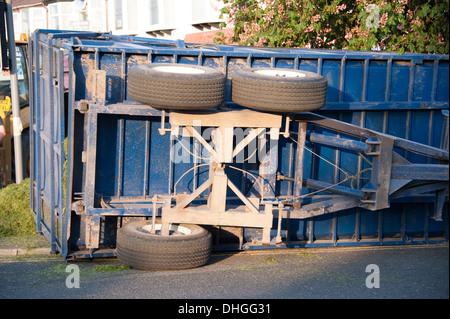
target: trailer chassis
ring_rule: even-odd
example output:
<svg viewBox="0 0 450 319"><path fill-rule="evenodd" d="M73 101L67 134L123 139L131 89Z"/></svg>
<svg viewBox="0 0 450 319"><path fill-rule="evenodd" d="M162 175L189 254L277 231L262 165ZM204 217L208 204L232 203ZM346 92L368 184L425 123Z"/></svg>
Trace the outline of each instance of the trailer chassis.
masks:
<svg viewBox="0 0 450 319"><path fill-rule="evenodd" d="M83 157L86 161L87 175L85 192L82 197L72 202L72 208L75 212L86 216L86 247L92 252L99 247L100 216L135 216L152 217L153 224L157 215L162 219L162 232L166 235L171 224L180 223L221 226L249 227L262 229L262 236L252 241L264 246L281 244L281 219L305 219L357 207L373 211L388 208L391 200L403 197L430 195L434 197L434 220L442 220L442 210L448 193L449 167L449 150L429 146L357 126L310 112L283 115L244 110L231 111L223 110L191 114L159 111L145 105L101 104L96 101L79 101L76 108L86 115L88 131L87 150ZM157 195L144 198L105 198L95 193L96 133L98 113L118 114L162 116L160 134L170 133L172 138L185 134L207 148L211 155L208 180L190 194ZM369 182L359 189L340 185L342 181L332 184L319 180L303 179L303 164L306 140L315 144L325 145L358 153L372 165ZM227 177L223 168L232 162L233 158L255 138L270 135L271 147L259 169L251 196L244 195ZM278 140L280 136L291 139L297 144L297 152L294 176L283 176L273 169L278 163ZM396 151L403 150L439 160L439 164L412 164ZM285 180L293 183L293 197L276 197L274 191L277 180ZM341 133L353 138L333 137L307 131L308 125L321 127ZM198 133L199 125L216 129L214 148ZM233 144L233 126L250 128L250 134L238 144ZM229 188L244 205L228 207L227 188ZM328 196L310 196L302 192L305 188L324 193ZM289 128L293 121L298 122L298 132L291 132ZM356 178L361 172L354 175L346 174L345 181ZM100 201L102 208L94 207L94 201ZM276 227L276 236L271 237L271 229ZM168 116L170 128L164 127ZM448 140L448 130L443 140ZM304 201L307 196L312 201Z"/></svg>

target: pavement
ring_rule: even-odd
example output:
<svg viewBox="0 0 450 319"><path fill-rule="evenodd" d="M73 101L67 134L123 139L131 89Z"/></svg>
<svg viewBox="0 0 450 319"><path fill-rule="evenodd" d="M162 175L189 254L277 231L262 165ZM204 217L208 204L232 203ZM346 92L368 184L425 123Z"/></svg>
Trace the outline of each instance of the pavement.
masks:
<svg viewBox="0 0 450 319"><path fill-rule="evenodd" d="M0 249L0 256L4 257L8 256L9 257L13 256L30 255L43 255L50 254L50 248L44 247L39 248L28 249L20 248L10 248Z"/></svg>
<svg viewBox="0 0 450 319"><path fill-rule="evenodd" d="M214 252L205 266L193 269L177 271L144 271L126 268L122 271L101 273L97 269L122 269L122 262L116 258L108 258L92 260L66 261L59 255L51 255L49 244L45 236L37 235L0 238L0 299L95 298L150 299L270 299L449 299L449 243L432 245L377 246L251 250L236 252ZM81 289L70 289L66 286L67 268L73 264L80 268Z"/></svg>
<svg viewBox="0 0 450 319"><path fill-rule="evenodd" d="M178 300L168 305L169 312L178 312L180 305L186 305L185 299L203 299L196 304L212 300L219 303L217 309L222 310L231 300L242 299L269 300L293 300L286 304L298 309L297 299L449 299L449 244L431 245L414 245L402 246L272 249L213 253L206 266L191 269L175 271L145 271L127 268L116 257L91 260L65 261L58 255L31 255L46 247L25 248L13 247L9 241L9 253L23 256L0 257L0 299L165 299ZM276 316L281 308L278 304L270 301L271 315ZM80 286L71 285L76 280ZM251 304L246 300L239 303ZM5 241L0 245L7 247Z"/></svg>
<svg viewBox="0 0 450 319"><path fill-rule="evenodd" d="M45 255L50 254L50 245L48 241L44 236L38 234L18 236L0 238L0 257L8 257L28 255Z"/></svg>

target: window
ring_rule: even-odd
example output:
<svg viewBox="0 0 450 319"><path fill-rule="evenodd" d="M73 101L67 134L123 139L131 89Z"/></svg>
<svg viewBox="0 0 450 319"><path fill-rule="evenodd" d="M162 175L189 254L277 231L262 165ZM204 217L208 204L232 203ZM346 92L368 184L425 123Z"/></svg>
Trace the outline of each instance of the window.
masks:
<svg viewBox="0 0 450 319"><path fill-rule="evenodd" d="M28 105L28 83L26 65L25 61L26 57L22 49L22 46L18 45L20 46L16 46L17 71L17 75L19 90L19 103L21 107ZM4 100L11 99L10 76L9 71L0 71L0 100Z"/></svg>
<svg viewBox="0 0 450 319"><path fill-rule="evenodd" d="M202 20L206 20L207 18L207 11L209 14L209 0L192 0L192 20L195 21Z"/></svg>
<svg viewBox="0 0 450 319"><path fill-rule="evenodd" d="M29 9L23 9L25 10L21 10L22 22L22 29L24 33L30 34L29 16Z"/></svg>
<svg viewBox="0 0 450 319"><path fill-rule="evenodd" d="M50 4L48 5L49 23L49 28L52 29L60 29L59 18L59 4Z"/></svg>
<svg viewBox="0 0 450 319"><path fill-rule="evenodd" d="M43 8L32 8L30 9L29 10L29 19L30 31L33 32L37 29L43 29L47 28L46 14L46 10Z"/></svg>
<svg viewBox="0 0 450 319"><path fill-rule="evenodd" d="M219 8L218 10L219 5L218 1L212 0L192 0L192 20L195 21L214 21L218 19L219 15Z"/></svg>
<svg viewBox="0 0 450 319"><path fill-rule="evenodd" d="M138 24L139 20L138 18L139 14L138 9L138 5L137 0L128 0L127 3L127 26L130 31L137 30L138 28Z"/></svg>
<svg viewBox="0 0 450 319"><path fill-rule="evenodd" d="M164 12L164 16L165 20L164 23L170 25L175 23L175 11L176 13L175 6L175 1L173 0L165 0Z"/></svg>
<svg viewBox="0 0 450 319"><path fill-rule="evenodd" d="M150 2L149 0L150 6L150 24L153 25L159 24L159 13L158 4L158 0L151 0Z"/></svg>
<svg viewBox="0 0 450 319"><path fill-rule="evenodd" d="M122 7L122 0L115 0L115 28L117 29L121 29L123 28L123 24Z"/></svg>
<svg viewBox="0 0 450 319"><path fill-rule="evenodd" d="M88 2L87 3L87 20L89 20L90 26L90 30L93 31L106 31L106 25L105 6L104 8L105 2L103 1L90 1Z"/></svg>
<svg viewBox="0 0 450 319"><path fill-rule="evenodd" d="M74 21L73 14L73 4L69 2L61 2L63 3L58 3L59 19L60 28L64 30L68 30L73 29L72 24L73 19Z"/></svg>

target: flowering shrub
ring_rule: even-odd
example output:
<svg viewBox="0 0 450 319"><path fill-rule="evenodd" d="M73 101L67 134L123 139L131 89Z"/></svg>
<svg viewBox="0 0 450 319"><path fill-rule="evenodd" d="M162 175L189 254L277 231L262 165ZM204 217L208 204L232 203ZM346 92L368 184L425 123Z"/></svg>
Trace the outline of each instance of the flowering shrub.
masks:
<svg viewBox="0 0 450 319"><path fill-rule="evenodd" d="M306 0L300 1L278 0L222 0L224 4L221 10L221 18L225 21L221 25L221 30L216 38L217 43L237 43L241 45L249 45L279 47L329 48L355 50L377 50L396 51L400 53L408 52L427 53L449 53L449 0L395 0L391 1L377 0ZM227 36L232 29L231 36Z"/></svg>

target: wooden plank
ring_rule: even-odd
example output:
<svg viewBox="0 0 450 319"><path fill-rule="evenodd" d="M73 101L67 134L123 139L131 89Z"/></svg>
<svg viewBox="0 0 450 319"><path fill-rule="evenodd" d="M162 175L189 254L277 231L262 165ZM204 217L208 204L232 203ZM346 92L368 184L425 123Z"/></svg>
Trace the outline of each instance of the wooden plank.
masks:
<svg viewBox="0 0 450 319"><path fill-rule="evenodd" d="M204 225L227 226L252 227L263 228L272 228L273 215L271 214L254 213L246 211L245 209L222 212L213 211L204 205L200 207L194 207L180 210L176 209L163 209L162 217L163 223L176 223L199 224Z"/></svg>
<svg viewBox="0 0 450 319"><path fill-rule="evenodd" d="M300 197L302 192L303 174L304 152L305 142L306 138L307 122L299 122L298 133L297 153L296 157L295 172L294 195L295 199L294 204L294 209L299 209L301 205Z"/></svg>
<svg viewBox="0 0 450 319"><path fill-rule="evenodd" d="M189 203L197 197L212 184L213 180L213 177L207 180L207 181L197 188L195 192L192 193L183 200L178 204L176 205L176 209L182 209L186 207Z"/></svg>
<svg viewBox="0 0 450 319"><path fill-rule="evenodd" d="M222 174L214 174L213 179L211 193L208 199L209 206L211 209L211 211L218 212L225 212L226 208L226 204L227 186L228 179L226 175L225 175L222 170Z"/></svg>
<svg viewBox="0 0 450 319"><path fill-rule="evenodd" d="M274 114L258 112L253 110L243 109L244 110L222 111L199 111L192 113L170 112L169 119L172 126L209 126L216 127L221 126L246 127L262 128L271 127L281 127L282 120L282 116Z"/></svg>
<svg viewBox="0 0 450 319"><path fill-rule="evenodd" d="M210 156L216 156L216 152L206 140L202 137L198 131L191 126L183 127L189 132L190 136L194 137L207 149L210 154Z"/></svg>
<svg viewBox="0 0 450 319"><path fill-rule="evenodd" d="M250 211L254 213L259 213L258 209L251 201L247 199L233 183L229 180L228 181L228 185L232 190L243 202Z"/></svg>

